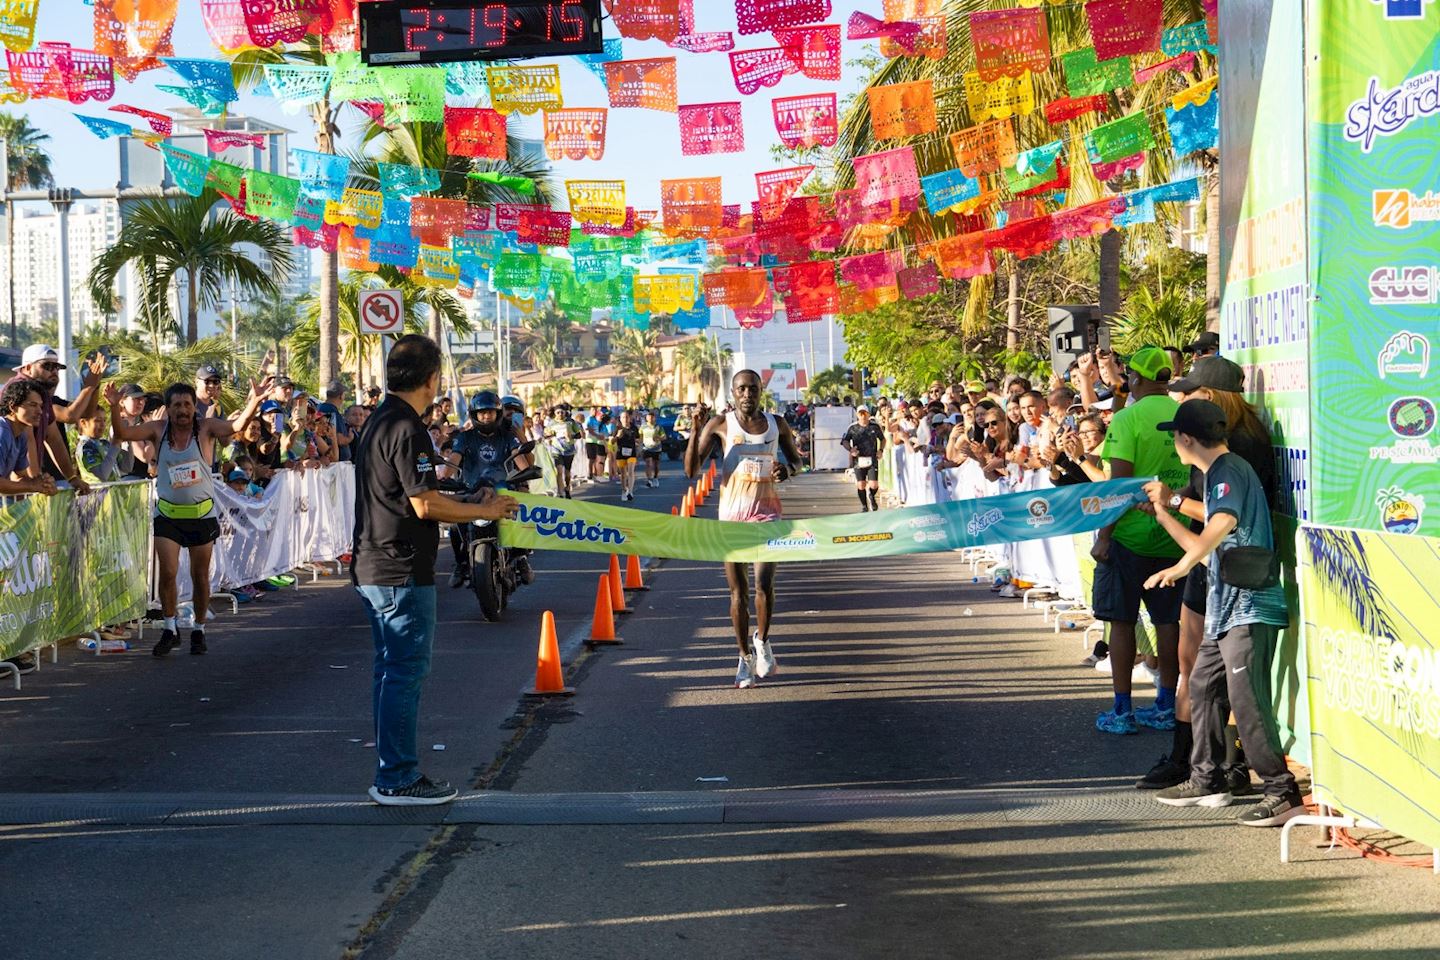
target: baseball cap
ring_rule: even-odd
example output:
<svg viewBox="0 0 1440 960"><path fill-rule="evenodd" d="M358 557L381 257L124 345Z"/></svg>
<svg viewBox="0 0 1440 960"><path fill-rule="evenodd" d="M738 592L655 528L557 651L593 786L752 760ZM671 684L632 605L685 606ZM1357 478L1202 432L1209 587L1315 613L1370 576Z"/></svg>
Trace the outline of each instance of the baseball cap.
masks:
<svg viewBox="0 0 1440 960"><path fill-rule="evenodd" d="M280 376L275 379L274 384L275 388L280 388L293 387L294 385L292 380L287 376Z"/></svg>
<svg viewBox="0 0 1440 960"><path fill-rule="evenodd" d="M871 412L871 408L866 404L860 404L857 408L857 412Z"/></svg>
<svg viewBox="0 0 1440 960"><path fill-rule="evenodd" d="M1185 347L1185 352L1190 353L1207 350L1219 350L1220 344L1220 339L1217 333L1207 331L1199 335L1195 341Z"/></svg>
<svg viewBox="0 0 1440 960"><path fill-rule="evenodd" d="M1131 357L1127 365L1131 370L1148 380L1157 381L1161 380L1160 375L1162 371L1173 374L1172 362L1168 355L1163 349L1153 346L1147 346L1140 349Z"/></svg>
<svg viewBox="0 0 1440 960"><path fill-rule="evenodd" d="M965 385L965 389L967 393L982 393L986 392L985 384L981 381L977 380L970 380Z"/></svg>
<svg viewBox="0 0 1440 960"><path fill-rule="evenodd" d="M930 424L935 425L942 424L947 422L946 416L942 413L933 413L930 418Z"/></svg>
<svg viewBox="0 0 1440 960"><path fill-rule="evenodd" d="M1219 406L1210 401L1199 399L1192 399L1178 406L1174 419L1157 424L1156 430L1182 433L1203 441L1212 442L1226 439L1228 433L1225 413Z"/></svg>
<svg viewBox="0 0 1440 960"><path fill-rule="evenodd" d="M44 344L33 344L26 347L23 352L20 364L13 368L17 372L22 368L31 364L46 361L60 361L59 355L51 346ZM65 365L61 362L60 369L66 369Z"/></svg>
<svg viewBox="0 0 1440 960"><path fill-rule="evenodd" d="M198 368L196 372L196 380L199 381L222 378L221 372L212 364L205 364Z"/></svg>
<svg viewBox="0 0 1440 960"><path fill-rule="evenodd" d="M226 482L248 482L250 478L243 470L233 469L226 477Z"/></svg>
<svg viewBox="0 0 1440 960"><path fill-rule="evenodd" d="M1189 374L1180 380L1172 381L1169 386L1169 392L1190 393L1202 387L1221 391L1238 393L1243 391L1245 375L1243 369L1231 360L1217 356L1209 356L1198 359L1193 365Z"/></svg>

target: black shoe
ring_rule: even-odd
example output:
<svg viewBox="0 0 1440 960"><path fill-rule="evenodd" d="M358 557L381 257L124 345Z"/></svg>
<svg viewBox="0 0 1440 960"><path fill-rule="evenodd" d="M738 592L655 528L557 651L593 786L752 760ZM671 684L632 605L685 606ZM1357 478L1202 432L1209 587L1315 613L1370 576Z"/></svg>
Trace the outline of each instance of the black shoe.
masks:
<svg viewBox="0 0 1440 960"><path fill-rule="evenodd" d="M179 645L178 637L175 632L167 628L162 630L161 637L152 650L152 655L157 658L165 657L174 649Z"/></svg>
<svg viewBox="0 0 1440 960"><path fill-rule="evenodd" d="M190 655L202 655L206 654L208 650L205 639L205 633L200 630L193 630L190 637Z"/></svg>
<svg viewBox="0 0 1440 960"><path fill-rule="evenodd" d="M423 775L411 784L400 788L383 788L372 786L368 791L371 798L378 804L399 806L410 805L441 805L453 801L459 792L446 781L435 782Z"/></svg>
<svg viewBox="0 0 1440 960"><path fill-rule="evenodd" d="M1224 787L1217 788L1187 780L1186 782L1160 791L1154 797L1160 803L1172 806L1194 806L1217 807L1229 805L1232 798Z"/></svg>
<svg viewBox="0 0 1440 960"><path fill-rule="evenodd" d="M1188 762L1171 760L1168 755L1162 755L1159 760L1144 777L1136 782L1135 787L1142 790L1161 789L1176 786L1189 780L1190 768Z"/></svg>
<svg viewBox="0 0 1440 960"><path fill-rule="evenodd" d="M533 568L527 558L522 557L517 559L515 567L520 582L526 585L530 585L534 583L535 575Z"/></svg>
<svg viewBox="0 0 1440 960"><path fill-rule="evenodd" d="M1305 808L1302 798L1297 794L1264 797L1261 801L1237 817L1237 822L1245 826L1258 827L1267 827L1280 826L1292 819L1305 813Z"/></svg>
<svg viewBox="0 0 1440 960"><path fill-rule="evenodd" d="M1244 763L1224 769L1224 775L1228 790L1233 796L1240 796L1249 795L1255 792L1251 780L1249 768Z"/></svg>

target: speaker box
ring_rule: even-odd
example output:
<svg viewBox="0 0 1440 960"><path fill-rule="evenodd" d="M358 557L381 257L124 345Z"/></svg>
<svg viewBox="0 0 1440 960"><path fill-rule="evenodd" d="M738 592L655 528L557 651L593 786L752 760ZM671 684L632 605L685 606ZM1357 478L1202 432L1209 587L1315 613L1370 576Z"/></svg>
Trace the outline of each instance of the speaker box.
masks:
<svg viewBox="0 0 1440 960"><path fill-rule="evenodd" d="M1108 330L1102 322L1098 305L1055 305L1047 307L1050 349L1053 368L1061 374L1080 356L1091 351L1094 346L1108 346Z"/></svg>

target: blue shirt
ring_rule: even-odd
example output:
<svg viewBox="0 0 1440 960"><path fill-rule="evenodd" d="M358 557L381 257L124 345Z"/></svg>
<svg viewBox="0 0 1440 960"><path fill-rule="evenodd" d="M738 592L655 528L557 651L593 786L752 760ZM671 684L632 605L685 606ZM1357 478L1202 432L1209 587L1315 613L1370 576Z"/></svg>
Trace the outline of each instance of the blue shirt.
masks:
<svg viewBox="0 0 1440 960"><path fill-rule="evenodd" d="M1220 579L1220 557L1228 549L1239 546L1274 548L1270 509L1264 489L1253 467L1240 455L1230 452L1217 457L1204 476L1204 503L1207 522L1217 514L1228 513L1236 518L1236 526L1217 547L1215 560L1208 565L1208 592L1205 631L1206 638L1217 638L1237 626L1260 623L1284 628L1290 622L1282 585L1252 591L1228 585Z"/></svg>
<svg viewBox="0 0 1440 960"><path fill-rule="evenodd" d="M455 434L451 442L452 448L462 458L460 467L462 480L467 489L474 490L484 486L499 488L503 486L507 470L505 461L519 445L513 434L508 430L501 428L486 436L477 429L469 429Z"/></svg>
<svg viewBox="0 0 1440 960"><path fill-rule="evenodd" d="M9 478L11 474L28 469L28 447L23 433L17 434L15 426L6 418L0 418L0 477ZM21 430L25 429L22 425Z"/></svg>

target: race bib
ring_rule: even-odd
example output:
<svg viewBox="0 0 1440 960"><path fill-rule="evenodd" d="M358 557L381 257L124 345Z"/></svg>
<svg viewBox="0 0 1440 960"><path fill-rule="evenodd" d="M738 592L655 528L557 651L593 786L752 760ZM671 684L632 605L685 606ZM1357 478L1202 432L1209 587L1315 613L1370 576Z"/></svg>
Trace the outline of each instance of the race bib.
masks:
<svg viewBox="0 0 1440 960"><path fill-rule="evenodd" d="M856 461L856 468L870 468L873 464L873 458L867 457L858 457Z"/></svg>
<svg viewBox="0 0 1440 960"><path fill-rule="evenodd" d="M202 480L201 468L197 462L191 462L171 466L168 474L171 487L176 490L182 489L199 484Z"/></svg>
<svg viewBox="0 0 1440 960"><path fill-rule="evenodd" d="M634 452L633 448L621 448L619 453L622 458L631 458L634 456Z"/></svg>
<svg viewBox="0 0 1440 960"><path fill-rule="evenodd" d="M745 457L740 460L736 470L736 475L742 479L754 482L772 479L774 463L774 458L769 456L755 456L753 457Z"/></svg>

